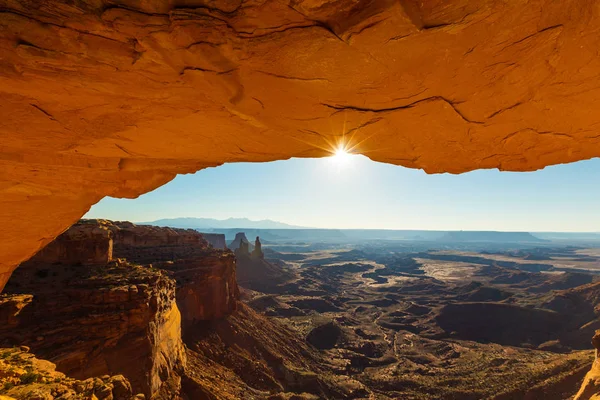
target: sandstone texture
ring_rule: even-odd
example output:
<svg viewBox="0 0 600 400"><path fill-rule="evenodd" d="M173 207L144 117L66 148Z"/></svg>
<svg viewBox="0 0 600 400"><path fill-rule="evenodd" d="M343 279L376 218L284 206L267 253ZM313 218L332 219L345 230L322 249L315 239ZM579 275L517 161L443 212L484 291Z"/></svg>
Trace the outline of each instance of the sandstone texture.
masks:
<svg viewBox="0 0 600 400"><path fill-rule="evenodd" d="M54 362L60 371L79 379L112 374L125 374L136 392L142 392L148 397L160 398L161 393L179 385L179 372L183 370L186 358L181 337L181 315L176 302L176 282L166 272L148 266L144 267L130 263L118 258L113 261L113 237L119 238L119 251L137 244L151 244L169 252L178 245L193 248L205 243L200 237L163 228L143 227L139 229L139 237L132 236L133 224L125 224L122 230L111 222L102 220L86 220L76 224L22 266L10 281L4 297L0 297L0 336L6 345L27 345L35 354Z"/></svg>
<svg viewBox="0 0 600 400"><path fill-rule="evenodd" d="M231 162L326 156L340 145L379 161L435 172L458 173L475 169L533 170L554 164L600 156L597 104L600 93L600 59L597 55L600 10L592 0L547 0L373 1L234 1L40 0L1 0L0 11L0 220L6 222L0 236L0 289L14 268L56 237L104 196L135 197L170 181L175 175Z"/></svg>
<svg viewBox="0 0 600 400"><path fill-rule="evenodd" d="M59 264L76 266L77 265L105 265L112 260L113 254L113 233L110 231L105 223L98 223L95 221L84 221L73 226L42 249L24 265L38 265L42 264L47 265Z"/></svg>
<svg viewBox="0 0 600 400"><path fill-rule="evenodd" d="M54 266L23 267L12 277L6 292L18 292L34 293L34 298L21 307L11 305L24 296L5 294L5 299L0 299L0 315L8 317L8 323L0 322L0 336L6 345L26 345L37 355L56 364L61 372L78 379L83 379L110 374L121 374L127 377L135 391L144 393L148 398L159 391L164 382L175 379L176 370L181 370L186 361L180 332L181 316L176 304L174 280L159 271L122 263L93 268Z"/></svg>
<svg viewBox="0 0 600 400"><path fill-rule="evenodd" d="M75 225L52 244L72 255L73 264L36 256L16 270L0 298L0 346L19 346L55 363L60 371L84 381L80 383L62 374L50 376L27 370L3 375L2 359L17 360L11 353L5 357L0 348L0 384L5 377L9 384L0 387L0 394L7 394L17 399L82 399L129 400L132 390L154 400L269 398L317 399L322 398L363 398L365 388L351 378L335 376L315 349L310 348L301 337L285 326L259 315L240 302L235 273L236 265L233 252L214 249L195 231L134 225L130 223L101 220L85 220ZM113 260L103 265L81 262L76 250L82 240L104 243L106 235L96 236L97 231L109 232L113 243ZM121 392L115 374L130 387L126 397ZM263 263L267 261L248 255L247 259ZM39 361L53 366L49 361Z"/></svg>
<svg viewBox="0 0 600 400"><path fill-rule="evenodd" d="M133 388L152 399L174 399L179 393L186 357L180 329L203 321L225 317L236 310L239 296L235 271L235 257L231 251L216 250L195 230L163 228L102 220L81 220L19 268L7 285L5 295L0 298L0 337L5 345L27 345L38 355L56 363L59 370L80 379L110 374L122 374L129 379Z"/></svg>
<svg viewBox="0 0 600 400"><path fill-rule="evenodd" d="M170 271L170 275L177 280L177 304L182 312L184 320L184 325L206 320L225 317L236 309L239 292L236 280L236 265L234 255L230 252L215 252L200 258L154 264L159 268Z"/></svg>
<svg viewBox="0 0 600 400"><path fill-rule="evenodd" d="M573 400L596 400L600 399L600 362L598 359L598 353L600 350L600 330L597 330L592 340L592 344L595 348L596 356L591 369L586 375L579 391Z"/></svg>
<svg viewBox="0 0 600 400"><path fill-rule="evenodd" d="M113 256L117 258L125 258L130 261L138 263L150 263L158 261L167 261L204 255L209 247L208 243L200 233L191 229L180 229L142 225L137 225L130 222L117 221L91 220L89 222L104 224L115 235ZM83 219L79 224L86 223Z"/></svg>
<svg viewBox="0 0 600 400"><path fill-rule="evenodd" d="M104 400L144 400L143 394L133 395L131 386L128 380L121 375L111 376L106 375L100 378L90 378L83 381L77 380L55 370L56 366L51 362L39 359L29 352L27 347L19 348L0 348L0 399L7 400L35 399L52 400L87 400L91 399Z"/></svg>
<svg viewBox="0 0 600 400"><path fill-rule="evenodd" d="M114 256L139 264L150 263L155 267L168 272L177 281L177 304L183 315L185 324L224 317L235 310L239 293L236 280L236 264L233 252L213 249L203 235L194 230L157 227L153 226L136 225L129 222L117 222L103 221L115 235Z"/></svg>

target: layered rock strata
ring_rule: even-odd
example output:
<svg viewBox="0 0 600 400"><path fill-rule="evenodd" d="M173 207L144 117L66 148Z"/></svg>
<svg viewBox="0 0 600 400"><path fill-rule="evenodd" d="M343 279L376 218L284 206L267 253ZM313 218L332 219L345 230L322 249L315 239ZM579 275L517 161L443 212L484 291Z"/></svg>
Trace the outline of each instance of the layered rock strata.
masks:
<svg viewBox="0 0 600 400"><path fill-rule="evenodd" d="M176 303L175 282L163 272L120 262L115 262L101 267L83 266L30 265L19 269L7 286L7 293L29 292L34 294L32 299L23 299L22 295L9 295L0 301L0 315L7 320L0 323L0 337L5 345L28 345L35 354L56 364L59 370L74 378L83 379L110 374L121 374L127 377L136 392L142 392L149 398L160 392L163 385L178 381L177 371L181 371L185 363L185 355L181 335L181 316Z"/></svg>
<svg viewBox="0 0 600 400"><path fill-rule="evenodd" d="M83 220L70 228L42 249L23 265L26 266L30 265L34 266L45 265L49 266L55 264L70 265L74 266L81 265L105 265L112 260L113 254L113 232L108 228L108 224L103 221L92 220L88 221Z"/></svg>
<svg viewBox="0 0 600 400"><path fill-rule="evenodd" d="M7 285L8 295L0 299L0 338L7 344L27 344L37 354L57 364L58 369L77 378L83 378L117 373L125 375L135 389L153 398L173 399L179 393L181 376L186 360L181 334L182 319L180 308L184 312L183 325L191 325L201 321L224 317L236 309L239 295L235 272L235 258L231 252L213 249L198 231L191 230L138 226L128 222L115 222L103 220L84 220L74 226L20 268Z"/></svg>
<svg viewBox="0 0 600 400"><path fill-rule="evenodd" d="M90 378L83 381L74 379L56 371L56 366L51 362L37 358L29 352L29 348L22 346L18 348L0 348L0 398L8 400L19 399L35 399L52 400L56 399L87 400L91 399L104 400L144 400L143 394L135 395L129 382L123 375L110 376L106 375L100 378Z"/></svg>
<svg viewBox="0 0 600 400"><path fill-rule="evenodd" d="M226 239L224 234L208 233L201 233L202 236L213 248L223 250L227 249Z"/></svg>
<svg viewBox="0 0 600 400"><path fill-rule="evenodd" d="M126 258L129 262L140 263L151 263L154 267L168 271L177 283L177 302L186 324L223 317L235 310L239 293L237 286L235 257L232 252L217 250L211 247L202 234L194 230L163 228L151 226L140 226L125 222L113 222L110 227L115 237L114 256Z"/></svg>
<svg viewBox="0 0 600 400"><path fill-rule="evenodd" d="M201 321L225 317L236 309L239 292L236 280L235 257L231 252L225 252L216 251L199 259L178 260L171 262L165 262L153 264L157 267L169 271L171 276L177 281L177 304L181 311L183 316L184 325L189 325Z"/></svg>
<svg viewBox="0 0 600 400"><path fill-rule="evenodd" d="M136 225L130 222L122 221L109 221L95 220L104 225L114 234L114 241L113 256L117 258L124 258L131 262L142 264L147 264L155 262L181 259L202 258L209 249L209 244L200 233L192 229L181 229L143 225Z"/></svg>

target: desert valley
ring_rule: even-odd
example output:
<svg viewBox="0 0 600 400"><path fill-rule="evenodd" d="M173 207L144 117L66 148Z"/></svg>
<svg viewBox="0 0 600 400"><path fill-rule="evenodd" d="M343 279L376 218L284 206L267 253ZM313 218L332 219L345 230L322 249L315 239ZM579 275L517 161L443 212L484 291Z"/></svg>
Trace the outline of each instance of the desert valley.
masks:
<svg viewBox="0 0 600 400"><path fill-rule="evenodd" d="M13 273L0 299L0 397L27 399L342 399L566 399L576 395L595 356L590 341L599 327L600 283L600 243L599 238L525 233L283 229L215 229L211 232L98 220L81 220ZM587 392L577 398L591 399Z"/></svg>
<svg viewBox="0 0 600 400"><path fill-rule="evenodd" d="M0 0L0 400L600 400L600 184L600 1L581 0Z"/></svg>

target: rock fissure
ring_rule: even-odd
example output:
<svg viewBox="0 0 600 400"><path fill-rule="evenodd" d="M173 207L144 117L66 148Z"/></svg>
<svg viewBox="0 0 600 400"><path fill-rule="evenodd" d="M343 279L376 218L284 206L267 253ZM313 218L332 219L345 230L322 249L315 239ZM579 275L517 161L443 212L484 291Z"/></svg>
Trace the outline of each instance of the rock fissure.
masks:
<svg viewBox="0 0 600 400"><path fill-rule="evenodd" d="M441 96L431 96L426 98L420 99L411 103L404 105L387 108L376 108L360 107L348 105L334 105L325 103L321 103L322 105L336 110L343 111L348 110L352 111L365 112L382 113L391 112L413 108L423 103L440 101L450 106L459 117L468 123L477 124L483 124L483 121L477 121L468 119L457 107L457 104L463 103L462 101L458 102L449 100Z"/></svg>

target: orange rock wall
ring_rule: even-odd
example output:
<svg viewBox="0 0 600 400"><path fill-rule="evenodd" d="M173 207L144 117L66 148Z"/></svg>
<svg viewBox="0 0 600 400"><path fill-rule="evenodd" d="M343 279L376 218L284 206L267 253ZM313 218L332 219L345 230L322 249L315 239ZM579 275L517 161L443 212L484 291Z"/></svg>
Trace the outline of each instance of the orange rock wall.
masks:
<svg viewBox="0 0 600 400"><path fill-rule="evenodd" d="M25 263L36 265L44 264L49 265L55 264L74 265L105 265L112 260L113 250L113 232L109 230L105 224L99 224L94 221L89 221L89 223L77 224L70 228L41 250Z"/></svg>
<svg viewBox="0 0 600 400"><path fill-rule="evenodd" d="M198 259L182 260L167 264L156 264L157 267L170 270L177 283L177 303L182 313L184 325L190 325L202 321L223 318L236 310L239 293L236 278L236 263L234 255L230 251L220 252Z"/></svg>
<svg viewBox="0 0 600 400"><path fill-rule="evenodd" d="M0 289L14 267L51 241L104 196L135 197L170 181L175 175L230 162L325 156L341 142L375 160L435 172L458 173L483 167L520 171L600 156L599 112L600 84L599 36L600 8L594 0L463 0L291 1L126 0L0 0L0 221L4 222L0 235Z"/></svg>
<svg viewBox="0 0 600 400"><path fill-rule="evenodd" d="M182 370L186 360L184 347L181 338L181 315L176 303L175 281L156 271L145 271L139 267L124 266L105 273L103 268L85 267L89 272L82 275L76 272L73 278L62 279L60 275L69 273L66 266L40 265L35 266L22 266L6 288L10 293L33 293L33 300L20 295L10 296L0 302L0 335L4 346L19 345L29 346L35 354L55 363L59 371L76 378L81 379L108 374L122 374L128 378L136 392L142 392L149 398L162 389L163 384L179 379L177 372ZM40 275L39 270L49 269L48 275Z"/></svg>

